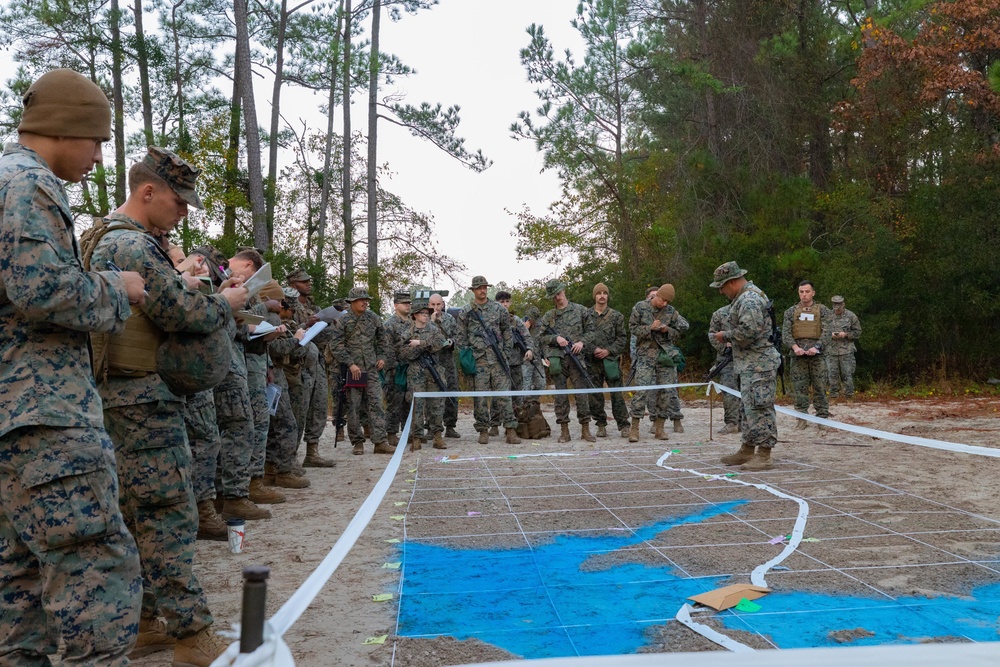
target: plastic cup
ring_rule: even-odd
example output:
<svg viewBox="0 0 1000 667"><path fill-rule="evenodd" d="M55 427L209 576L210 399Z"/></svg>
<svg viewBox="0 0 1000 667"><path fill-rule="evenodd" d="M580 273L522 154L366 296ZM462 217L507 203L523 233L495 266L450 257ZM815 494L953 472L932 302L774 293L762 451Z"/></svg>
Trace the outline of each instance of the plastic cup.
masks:
<svg viewBox="0 0 1000 667"><path fill-rule="evenodd" d="M245 535L245 520L241 518L231 518L226 521L228 530L228 540L231 553L239 555L243 550Z"/></svg>

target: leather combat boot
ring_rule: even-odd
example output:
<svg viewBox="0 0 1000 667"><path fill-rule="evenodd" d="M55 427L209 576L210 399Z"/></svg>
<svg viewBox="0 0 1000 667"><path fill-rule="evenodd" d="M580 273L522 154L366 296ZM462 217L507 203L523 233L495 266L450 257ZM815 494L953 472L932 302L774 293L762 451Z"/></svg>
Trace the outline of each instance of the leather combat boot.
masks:
<svg viewBox="0 0 1000 667"><path fill-rule="evenodd" d="M371 429L370 425L366 424L367 425L363 425L363 436L366 440L371 438Z"/></svg>
<svg viewBox="0 0 1000 667"><path fill-rule="evenodd" d="M624 438L628 438L630 435L630 431L631 431L630 427L626 426L620 429L620 437Z"/></svg>
<svg viewBox="0 0 1000 667"><path fill-rule="evenodd" d="M423 440L417 437L413 437L411 444L411 451L418 451L422 448L423 444Z"/></svg>
<svg viewBox="0 0 1000 667"><path fill-rule="evenodd" d="M387 435L388 439L388 444L393 447L399 444L399 435L395 433L391 433Z"/></svg>
<svg viewBox="0 0 1000 667"><path fill-rule="evenodd" d="M557 442L561 443L570 442L571 438L570 435L568 423L564 423L560 425L561 432Z"/></svg>
<svg viewBox="0 0 1000 667"><path fill-rule="evenodd" d="M740 431L739 430L738 426L734 424L727 424L716 432L719 434L734 434Z"/></svg>
<svg viewBox="0 0 1000 667"><path fill-rule="evenodd" d="M805 430L809 425L809 421L799 419L796 423L795 428L797 430Z"/></svg>
<svg viewBox="0 0 1000 667"><path fill-rule="evenodd" d="M241 518L247 520L271 519L271 515L270 511L264 508L259 507L245 497L239 498L225 498L222 514L224 518Z"/></svg>
<svg viewBox="0 0 1000 667"><path fill-rule="evenodd" d="M773 464L770 456L771 448L758 447L756 452L752 459L742 465L741 470L751 472L764 471L773 468Z"/></svg>
<svg viewBox="0 0 1000 667"><path fill-rule="evenodd" d="M489 435L492 436L499 436L499 430L498 426L494 425L490 427L489 431Z"/></svg>
<svg viewBox="0 0 1000 667"><path fill-rule="evenodd" d="M277 487L297 489L308 488L311 483L307 478L294 475L292 472L278 472L276 468L271 464L266 464L265 469L264 484Z"/></svg>
<svg viewBox="0 0 1000 667"><path fill-rule="evenodd" d="M489 444L489 434L488 430L479 431L478 444Z"/></svg>
<svg viewBox="0 0 1000 667"><path fill-rule="evenodd" d="M364 455L364 446L362 442L357 444L353 445L352 452L353 455Z"/></svg>
<svg viewBox="0 0 1000 667"><path fill-rule="evenodd" d="M168 634L165 621L158 618L149 619L141 617L135 645L128 655L129 659L134 659L169 649L174 648L176 641L174 637Z"/></svg>
<svg viewBox="0 0 1000 667"><path fill-rule="evenodd" d="M584 422L586 423L581 424L581 439L587 442L596 442L596 438L591 434L589 426L589 422Z"/></svg>
<svg viewBox="0 0 1000 667"><path fill-rule="evenodd" d="M312 467L318 467L327 468L336 466L336 462L324 458L319 455L319 444L316 442L306 444L307 452L302 464L305 468Z"/></svg>
<svg viewBox="0 0 1000 667"><path fill-rule="evenodd" d="M681 419L673 419L673 431L676 433L684 433L684 430Z"/></svg>
<svg viewBox="0 0 1000 667"><path fill-rule="evenodd" d="M597 428L596 437L603 437L601 438L607 437L607 429L606 425L598 425Z"/></svg>
<svg viewBox="0 0 1000 667"><path fill-rule="evenodd" d="M656 419L654 423L654 435L655 439L660 440L668 440L669 438L668 434L664 430L665 419Z"/></svg>
<svg viewBox="0 0 1000 667"><path fill-rule="evenodd" d="M216 634L210 626L192 636L177 640L174 651L172 667L209 667L228 647L231 641Z"/></svg>
<svg viewBox="0 0 1000 667"><path fill-rule="evenodd" d="M376 443L374 446L373 452L377 454L393 454L397 448L395 446L386 442ZM397 440L398 443L398 437Z"/></svg>
<svg viewBox="0 0 1000 667"><path fill-rule="evenodd" d="M628 436L628 441L633 443L640 441L640 432L641 418L632 418Z"/></svg>
<svg viewBox="0 0 1000 667"><path fill-rule="evenodd" d="M445 437L450 438L454 438L456 439L461 437L455 428L451 426L446 428Z"/></svg>
<svg viewBox="0 0 1000 667"><path fill-rule="evenodd" d="M297 460L293 460L291 468L290 473L291 474L297 477L304 477L306 473L303 467Z"/></svg>
<svg viewBox="0 0 1000 667"><path fill-rule="evenodd" d="M279 491L272 487L269 487L264 484L263 478L252 478L249 487L249 497L250 501L256 504L277 504L286 502L286 497Z"/></svg>
<svg viewBox="0 0 1000 667"><path fill-rule="evenodd" d="M438 449L447 449L447 446L442 436L441 432L434 433L433 444L433 448Z"/></svg>
<svg viewBox="0 0 1000 667"><path fill-rule="evenodd" d="M751 446L741 445L741 448L737 451L731 454L724 456L720 459L721 463L731 466L744 464L752 459L755 453L755 448Z"/></svg>
<svg viewBox="0 0 1000 667"><path fill-rule="evenodd" d="M342 426L337 429L336 434L336 438L338 442L346 440L345 430L346 429Z"/></svg>
<svg viewBox="0 0 1000 667"><path fill-rule="evenodd" d="M222 518L217 513L213 500L204 500L197 503L198 515L198 529L196 539L218 541L228 541L228 530L226 525Z"/></svg>
<svg viewBox="0 0 1000 667"><path fill-rule="evenodd" d="M512 428L505 428L505 442L508 444L521 444L521 439L517 434L516 429Z"/></svg>

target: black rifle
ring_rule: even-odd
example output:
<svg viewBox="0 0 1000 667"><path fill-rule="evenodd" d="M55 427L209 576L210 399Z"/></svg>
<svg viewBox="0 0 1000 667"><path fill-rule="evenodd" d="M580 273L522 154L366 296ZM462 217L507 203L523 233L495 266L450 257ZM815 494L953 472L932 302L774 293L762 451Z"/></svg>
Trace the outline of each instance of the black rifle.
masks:
<svg viewBox="0 0 1000 667"><path fill-rule="evenodd" d="M576 354L572 352L572 348L575 342L563 336L567 341L567 346L561 346L562 351L569 357L580 373L586 384L587 388L594 388L594 385L585 366ZM543 332L556 337L561 336L551 326L547 326Z"/></svg>
<svg viewBox="0 0 1000 667"><path fill-rule="evenodd" d="M435 383L442 392L448 392L446 383L444 382L436 368L436 365L430 352L422 352L418 358L418 361L430 374ZM457 400L453 397L448 397L447 401L451 404L457 407Z"/></svg>
<svg viewBox="0 0 1000 667"><path fill-rule="evenodd" d="M733 353L731 347L726 347L721 357L709 370L705 377L704 381L708 382L712 380L721 373L723 369L733 361Z"/></svg>
<svg viewBox="0 0 1000 667"><path fill-rule="evenodd" d="M631 365L629 373L626 378L623 386L627 387L631 386L637 372L637 363L633 362Z"/></svg>
<svg viewBox="0 0 1000 667"><path fill-rule="evenodd" d="M347 398L346 383L348 368L347 364L340 364L340 372L337 376L335 393L338 397L337 409L334 417L335 433L334 447L337 448L340 430L346 423L345 415Z"/></svg>
<svg viewBox="0 0 1000 667"><path fill-rule="evenodd" d="M512 327L513 345L516 348L520 350L522 357L527 353L529 349L526 341L522 333L516 327Z"/></svg>
<svg viewBox="0 0 1000 667"><path fill-rule="evenodd" d="M493 352L513 388L513 379L506 355L502 352L501 342L497 333L492 329L487 327L477 309L470 307L470 313L474 315L480 324L480 335Z"/></svg>
<svg viewBox="0 0 1000 667"><path fill-rule="evenodd" d="M784 379L784 356L781 352L782 344L782 337L780 328L778 327L774 310L774 303L771 299L767 304L767 312L771 322L771 331L769 340L779 354L779 366L777 370L777 376L781 382L781 391L784 396L786 393Z"/></svg>

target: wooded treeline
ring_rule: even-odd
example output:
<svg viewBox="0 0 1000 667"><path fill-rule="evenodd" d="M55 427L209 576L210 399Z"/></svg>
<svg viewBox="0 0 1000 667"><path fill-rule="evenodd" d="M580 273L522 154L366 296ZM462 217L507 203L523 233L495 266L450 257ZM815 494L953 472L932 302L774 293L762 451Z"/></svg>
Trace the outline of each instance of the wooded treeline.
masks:
<svg viewBox="0 0 1000 667"><path fill-rule="evenodd" d="M491 164L481 152L468 149L457 133L459 107L427 102L414 103L380 93L396 79L414 72L379 44L380 21L430 9L438 0L38 0L8 0L0 8L0 45L10 50L19 67L0 97L0 128L11 137L19 120L21 95L36 77L54 67L68 67L87 75L109 94L114 112L113 150L106 147L105 163L79 188L72 191L83 229L125 200L127 168L153 144L174 150L204 170L199 185L207 212L184 221L180 236L186 249L209 240L227 254L246 244L264 250L278 277L294 267L305 266L314 276L319 297L343 296L353 284L366 284L375 297L418 276L452 275L464 267L436 250L432 217L412 209L389 189L389 168L377 160L377 122L398 124L477 171ZM325 122L313 128L299 117L307 112L284 100L292 87L317 92ZM274 81L269 99L256 99L252 83L264 75ZM368 113L361 123L350 114L352 96L368 99ZM295 159L278 159L283 150ZM366 134L351 129L366 124Z"/></svg>
<svg viewBox="0 0 1000 667"><path fill-rule="evenodd" d="M519 253L527 257L577 257L568 270L571 298L591 304L591 286L600 280L612 286L612 305L627 313L647 285L667 281L677 286L676 307L693 322L701 323L683 343L686 353L708 360L706 322L725 299L707 286L716 265L735 259L775 301L778 314L797 300L796 285L803 278L815 281L820 301L841 293L864 327L859 356L860 376L936 380L960 377L979 381L999 374L1000 344L998 281L1000 126L1000 0L933 2L833 0L582 0L575 25L586 45L584 53L563 53L533 24L520 57L540 100L538 109L524 112L511 129L513 136L533 140L562 181L565 195L544 215L526 209L518 215ZM540 285L527 285L520 298L541 303Z"/></svg>

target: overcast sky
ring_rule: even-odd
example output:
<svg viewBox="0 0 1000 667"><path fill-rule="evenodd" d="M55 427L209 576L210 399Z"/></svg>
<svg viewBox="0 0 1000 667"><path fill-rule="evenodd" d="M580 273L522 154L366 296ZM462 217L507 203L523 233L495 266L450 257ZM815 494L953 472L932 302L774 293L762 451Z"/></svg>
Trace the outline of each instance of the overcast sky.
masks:
<svg viewBox="0 0 1000 667"><path fill-rule="evenodd" d="M504 210L520 211L525 204L537 213L544 213L550 203L560 196L559 182L553 172L540 173L542 161L532 141L515 141L507 130L521 110L534 110L539 103L519 61L519 50L529 42L525 29L532 23L542 24L559 54L568 46L578 55L580 38L570 24L575 15L577 0L442 0L438 6L394 23L382 18L381 49L395 54L418 73L396 84L409 103L427 102L460 105L462 121L458 131L470 149L481 149L495 163L486 171L477 175L430 144L383 120L379 127L379 162L387 162L396 175L385 187L399 194L411 208L434 215L440 249L467 265L466 288L472 275L484 275L493 283L502 280L512 285L526 279L548 277L559 269L543 261L517 261L513 234L515 219ZM367 131L366 98L355 96L353 127Z"/></svg>

